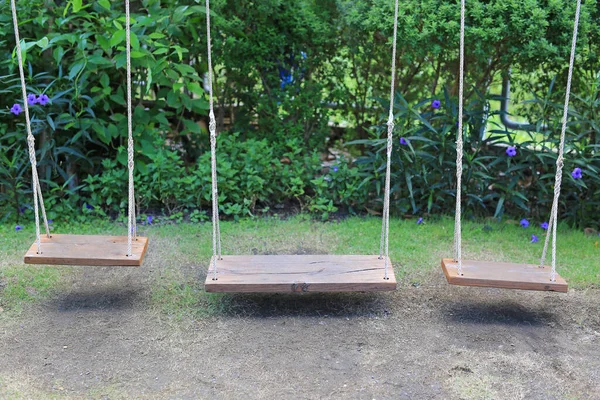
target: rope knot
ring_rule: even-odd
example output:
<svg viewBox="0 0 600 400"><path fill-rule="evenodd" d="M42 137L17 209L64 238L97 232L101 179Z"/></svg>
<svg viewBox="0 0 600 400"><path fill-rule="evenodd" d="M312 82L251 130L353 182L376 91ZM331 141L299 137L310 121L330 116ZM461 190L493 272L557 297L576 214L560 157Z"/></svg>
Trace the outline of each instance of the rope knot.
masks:
<svg viewBox="0 0 600 400"><path fill-rule="evenodd" d="M216 136L216 122L213 117L209 122L209 130L211 134L211 135Z"/></svg>

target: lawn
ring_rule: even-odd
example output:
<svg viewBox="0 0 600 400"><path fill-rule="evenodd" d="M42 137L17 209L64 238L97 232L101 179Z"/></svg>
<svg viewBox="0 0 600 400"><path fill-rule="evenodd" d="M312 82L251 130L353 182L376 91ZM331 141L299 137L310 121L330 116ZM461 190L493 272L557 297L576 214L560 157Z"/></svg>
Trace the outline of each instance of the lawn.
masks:
<svg viewBox="0 0 600 400"><path fill-rule="evenodd" d="M397 292L328 294L214 294L204 292L203 284L211 251L211 224L172 224L155 218L156 224L139 226L140 233L151 238L148 253L142 268L39 267L22 265L22 256L33 240L31 225L18 232L11 224L0 227L0 398L80 399L131 398L332 398L390 398L497 399L596 398L600 390L600 301L600 278L598 238L560 226L559 271L572 287L568 294L447 286L439 265L442 257L452 255L453 220L445 218L417 225L415 220L392 220L390 250L399 283ZM338 222L321 223L302 215L286 219L250 219L222 222L223 252L240 254L375 253L379 250L380 219L352 217ZM537 262L543 243L529 243L533 232L543 240L543 230L534 224L525 230L514 223L464 223L464 256L481 259ZM54 225L53 232L124 234L124 225L96 220L89 224Z"/></svg>
<svg viewBox="0 0 600 400"><path fill-rule="evenodd" d="M258 219L245 219L238 222L228 221L221 222L223 250L224 254L370 254L379 252L381 219L354 217L337 222L322 223L311 220L308 216L300 215L287 219L270 218ZM198 302L197 292L202 292L202 279L211 254L211 225L207 223L197 224L184 224L163 223L159 221L150 226L139 225L140 234L150 237L150 251L156 254L161 261L162 275L173 275L159 281L152 296L168 313L178 313ZM390 224L390 254L400 285L427 285L433 274L442 274L439 266L441 257L451 257L453 244L453 220L445 218L417 224L412 220L392 220ZM0 307L18 309L24 304L48 295L65 284L61 277L79 269L72 267L43 267L22 265L22 256L34 238L32 226L26 226L20 231L15 231L14 225L0 225ZM484 260L537 263L543 247L544 231L533 224L529 228L523 229L513 221L501 222L465 222L463 228L463 257ZM598 236L589 236L562 225L559 229L558 254L558 271L567 280L572 288L600 287L600 252ZM107 234L123 235L125 228L120 224L97 221L86 224L55 224L52 230L56 233ZM187 266L196 270L194 274L187 274L182 285L182 272ZM539 237L539 243L531 243L532 233ZM216 296L206 295L208 301Z"/></svg>

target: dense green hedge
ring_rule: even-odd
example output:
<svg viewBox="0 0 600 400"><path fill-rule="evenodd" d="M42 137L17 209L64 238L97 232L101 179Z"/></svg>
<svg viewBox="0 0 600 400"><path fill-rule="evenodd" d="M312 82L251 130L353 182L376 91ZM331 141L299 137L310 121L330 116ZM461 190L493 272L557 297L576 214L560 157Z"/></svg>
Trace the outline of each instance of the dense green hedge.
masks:
<svg viewBox="0 0 600 400"><path fill-rule="evenodd" d="M229 117L233 128L219 136L220 198L224 214L236 217L291 206L328 218L332 212L376 212L380 211L384 161L381 151L382 120L388 91L393 2L385 0L353 1L213 0L213 27L219 131ZM569 51L574 5L552 0L469 1L467 16L467 99L468 131L465 176L465 210L472 215L529 215L543 220L552 197L553 175L562 90ZM26 57L29 93L49 95L50 103L32 107L41 178L52 218L66 218L91 212L117 216L125 210L125 89L123 5L105 0L95 2L35 0L18 4ZM206 71L205 10L200 1L132 0L134 85L137 195L140 211L203 219L209 207L210 185L208 138L202 119L208 106L202 80ZM456 83L459 11L456 0L425 1L400 1L396 134L408 138L410 145L396 145L393 162L393 212L397 214L449 213L453 210L456 104ZM585 179L575 181L566 171L561 211L573 224L594 225L600 217L594 213L600 199L598 152L598 95L600 12L594 0L584 0L569 130L568 168L582 167ZM17 117L9 111L20 99L8 2L0 4L0 115L0 208L3 218L17 218L30 208L29 175L22 114ZM551 127L524 140L500 127L482 140L479 128L496 117L483 115L487 105L496 108L495 81L512 67L521 93L537 99L516 108L531 121ZM340 159L330 167L323 167L320 154L337 139L357 160ZM502 146L518 141L518 157L507 159ZM342 121L349 126L340 137L328 126L331 121ZM429 108L433 98L443 101L439 111Z"/></svg>

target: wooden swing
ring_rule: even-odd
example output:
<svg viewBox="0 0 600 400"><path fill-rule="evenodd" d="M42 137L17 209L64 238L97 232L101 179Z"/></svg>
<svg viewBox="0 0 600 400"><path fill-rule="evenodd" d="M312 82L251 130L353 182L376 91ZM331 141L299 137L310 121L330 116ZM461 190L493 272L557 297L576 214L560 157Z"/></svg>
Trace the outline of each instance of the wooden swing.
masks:
<svg viewBox="0 0 600 400"><path fill-rule="evenodd" d="M126 21L127 87L128 137L129 202L128 213L128 236L62 235L50 234L45 208L37 171L37 165L35 151L35 140L32 134L27 97L27 91L24 72L15 0L11 0L11 4L16 45L25 114L29 155L32 171L34 209L36 229L36 240L24 257L24 263L29 264L107 266L141 266L148 244L148 239L144 237L137 237L136 232L133 173L134 165L134 153L132 131L131 67L130 46L130 27L129 0L126 0ZM39 212L40 208L46 231L45 237L41 237Z"/></svg>
<svg viewBox="0 0 600 400"><path fill-rule="evenodd" d="M463 143L463 100L465 0L461 0L460 55L459 88L459 113L457 141L457 185L455 227L455 256L452 260L447 258L442 260L442 268L449 284L457 285L543 291L568 292L568 284L556 271L556 233L558 209L558 204L562 179L564 146L570 93L581 5L581 0L577 0L569 68L562 122L562 127L555 180L554 198L540 265L517 263L509 263L463 260L461 252L461 190ZM545 262L549 241L552 234L552 261L551 266L546 266Z"/></svg>
<svg viewBox="0 0 600 400"><path fill-rule="evenodd" d="M346 292L387 291L396 289L396 281L392 265L388 255L389 227L390 162L392 149L393 119L393 101L397 26L398 18L398 0L395 3L395 16L392 61L392 76L390 110L388 122L387 163L380 255L282 255L238 256L221 255L221 246L218 209L218 196L216 162L216 125L213 108L212 70L210 24L210 1L206 0L208 57L209 103L209 127L211 144L213 232L213 253L204 287L207 292Z"/></svg>

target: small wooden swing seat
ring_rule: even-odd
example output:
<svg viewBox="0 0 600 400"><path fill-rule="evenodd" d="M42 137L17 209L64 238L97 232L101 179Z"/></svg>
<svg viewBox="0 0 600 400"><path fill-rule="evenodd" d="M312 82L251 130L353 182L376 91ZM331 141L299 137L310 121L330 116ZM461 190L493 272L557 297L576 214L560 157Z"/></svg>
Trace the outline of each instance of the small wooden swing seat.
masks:
<svg viewBox="0 0 600 400"><path fill-rule="evenodd" d="M458 274L458 264L452 259L442 259L442 268L449 284L455 285L500 288L542 291L553 291L566 293L568 289L568 285L566 281L557 274L554 282L550 280L551 274L551 267L547 266L541 268L537 265L533 264L504 263L498 262L462 260L462 276Z"/></svg>
<svg viewBox="0 0 600 400"><path fill-rule="evenodd" d="M205 284L206 292L263 293L317 292L353 292L392 291L396 289L396 281L392 265L388 258L388 280L384 279L385 260L380 258L376 255L262 255L232 256L228 255L217 261L217 280L213 280L213 263L211 259Z"/></svg>
<svg viewBox="0 0 600 400"><path fill-rule="evenodd" d="M49 237L41 236L41 254L37 254L37 243L33 244L27 252L24 258L25 264L96 266L141 266L148 244L148 237L137 237L132 244L132 256L127 256L127 236L106 236L53 234Z"/></svg>

